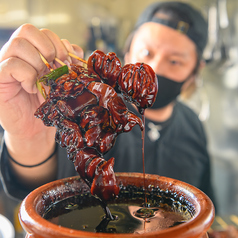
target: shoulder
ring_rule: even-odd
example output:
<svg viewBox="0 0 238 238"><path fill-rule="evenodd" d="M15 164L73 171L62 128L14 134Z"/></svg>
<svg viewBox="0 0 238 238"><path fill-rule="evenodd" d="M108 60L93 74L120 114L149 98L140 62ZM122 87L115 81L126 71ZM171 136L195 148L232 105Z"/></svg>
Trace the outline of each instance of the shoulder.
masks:
<svg viewBox="0 0 238 238"><path fill-rule="evenodd" d="M179 101L177 101L175 105L174 109L178 115L179 114L181 116L186 117L197 118L195 119L199 120L198 115L189 107L183 103Z"/></svg>
<svg viewBox="0 0 238 238"><path fill-rule="evenodd" d="M200 177L209 165L210 161L209 155L207 149L207 140L204 128L202 123L199 119L197 114L190 108L181 102L177 102L174 109L174 114L170 126L166 132L164 138L163 144L166 148L170 163L176 164L175 168L179 168L179 166L185 167L190 169L184 174L189 174L195 176L198 182Z"/></svg>
<svg viewBox="0 0 238 238"><path fill-rule="evenodd" d="M169 130L168 131L167 135L173 135L173 140L178 142L175 143L184 143L185 140L187 144L193 145L199 145L205 148L207 143L206 133L205 132L203 124L200 120L197 114L190 108L186 105L180 102L177 102L174 108L173 116L172 116Z"/></svg>
<svg viewBox="0 0 238 238"><path fill-rule="evenodd" d="M197 114L189 107L183 103L181 102L177 102L174 108L174 118L182 125L188 128L189 129L196 129L203 132L203 125Z"/></svg>

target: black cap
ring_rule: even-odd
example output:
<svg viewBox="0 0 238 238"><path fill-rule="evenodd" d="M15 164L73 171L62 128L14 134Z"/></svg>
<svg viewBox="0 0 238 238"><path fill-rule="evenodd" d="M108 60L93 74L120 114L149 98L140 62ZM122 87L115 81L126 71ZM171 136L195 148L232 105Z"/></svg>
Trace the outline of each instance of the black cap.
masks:
<svg viewBox="0 0 238 238"><path fill-rule="evenodd" d="M146 22L156 22L165 25L174 29L182 33L187 35L196 45L199 51L202 53L207 43L208 33L208 25L201 13L189 5L185 3L179 2L157 2L150 5L143 11L138 20L135 26L135 30L136 29ZM160 17L156 16L159 11L166 15L166 17Z"/></svg>

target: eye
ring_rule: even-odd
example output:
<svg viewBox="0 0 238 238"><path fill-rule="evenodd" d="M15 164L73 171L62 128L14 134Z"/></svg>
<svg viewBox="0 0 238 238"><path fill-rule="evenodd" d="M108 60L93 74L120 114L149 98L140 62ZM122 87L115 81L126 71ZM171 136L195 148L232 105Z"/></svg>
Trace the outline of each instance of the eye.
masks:
<svg viewBox="0 0 238 238"><path fill-rule="evenodd" d="M181 62L176 60L170 60L170 64L173 65L181 65Z"/></svg>

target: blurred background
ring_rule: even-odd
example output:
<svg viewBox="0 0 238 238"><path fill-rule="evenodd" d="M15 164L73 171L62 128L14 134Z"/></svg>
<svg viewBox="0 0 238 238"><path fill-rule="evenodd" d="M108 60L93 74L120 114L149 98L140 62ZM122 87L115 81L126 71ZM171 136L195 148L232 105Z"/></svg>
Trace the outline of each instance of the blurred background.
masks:
<svg viewBox="0 0 238 238"><path fill-rule="evenodd" d="M204 124L207 133L209 150L212 159L213 179L218 201L220 216L238 215L238 91L238 0L188 0L182 2L187 2L201 10L209 25L209 40L204 55L207 65L197 82L198 87L196 93L190 97L181 97L181 99L196 111ZM47 28L55 32L62 38L66 38L72 43L80 45L85 50L85 58L96 49L100 49L105 52L114 51L123 60L123 48L126 38L130 32L138 16L146 6L155 1L151 0L84 0L0 0L0 49L8 39L14 30L24 23L31 23L40 28ZM0 186L0 213L7 217L14 225L16 232L16 237L23 237L23 233L17 218L18 202L8 199Z"/></svg>

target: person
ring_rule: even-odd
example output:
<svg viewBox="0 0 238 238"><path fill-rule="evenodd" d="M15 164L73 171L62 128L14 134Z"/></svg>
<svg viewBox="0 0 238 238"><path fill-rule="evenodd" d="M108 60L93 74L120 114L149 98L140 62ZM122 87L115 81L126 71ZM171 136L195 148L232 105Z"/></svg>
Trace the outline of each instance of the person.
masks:
<svg viewBox="0 0 238 238"><path fill-rule="evenodd" d="M201 189L214 201L214 196L211 181L211 169L209 157L206 147L206 137L201 123L194 112L184 105L176 101L176 97L185 89L194 82L197 73L202 64L202 52L206 44L207 36L207 24L197 11L185 3L173 2L157 2L144 11L131 36L129 46L125 56L125 63L132 62L144 62L150 65L157 75L159 83L159 92L153 108L146 110L145 115L146 119L145 124L146 133L145 142L145 168L147 173L154 173L171 177L187 182ZM53 59L58 58L68 64L76 61L68 56L68 51L83 58L83 52L81 48L75 45L71 45L67 40L61 39L52 31L45 29L40 30L29 24L25 24L16 30L7 43L1 48L0 57L0 122L5 131L1 154L1 178L5 191L11 196L22 200L31 190L40 185L53 180L76 175L73 163L69 162L66 157L66 151L55 143L55 127L45 127L42 122L34 117L34 113L44 100L38 91L35 83L36 79L48 72L46 67L41 58L39 51L54 68L60 65ZM135 127L132 131L119 135L112 150L105 154L105 158L115 157L115 171L128 172L142 172L141 131ZM132 105L127 105L133 110Z"/></svg>
<svg viewBox="0 0 238 238"><path fill-rule="evenodd" d="M183 181L195 186L203 191L210 197L214 204L216 204L214 192L211 179L211 164L207 148L207 141L205 132L202 124L195 113L188 107L177 99L180 94L185 93L194 87L195 81L199 72L205 65L202 55L207 42L208 28L207 23L200 13L189 5L185 3L177 2L155 2L146 8L139 18L132 33L129 35L125 49L125 63L143 62L149 64L154 70L157 75L159 86L157 97L155 102L152 107L145 110L145 137L144 141L145 167L145 172L169 177ZM142 147L141 132L139 127L134 127L130 133L118 136L116 143L112 149L105 156L105 158L116 157L114 170L122 172L143 172L142 159ZM133 106L127 105L133 112L138 114Z"/></svg>

